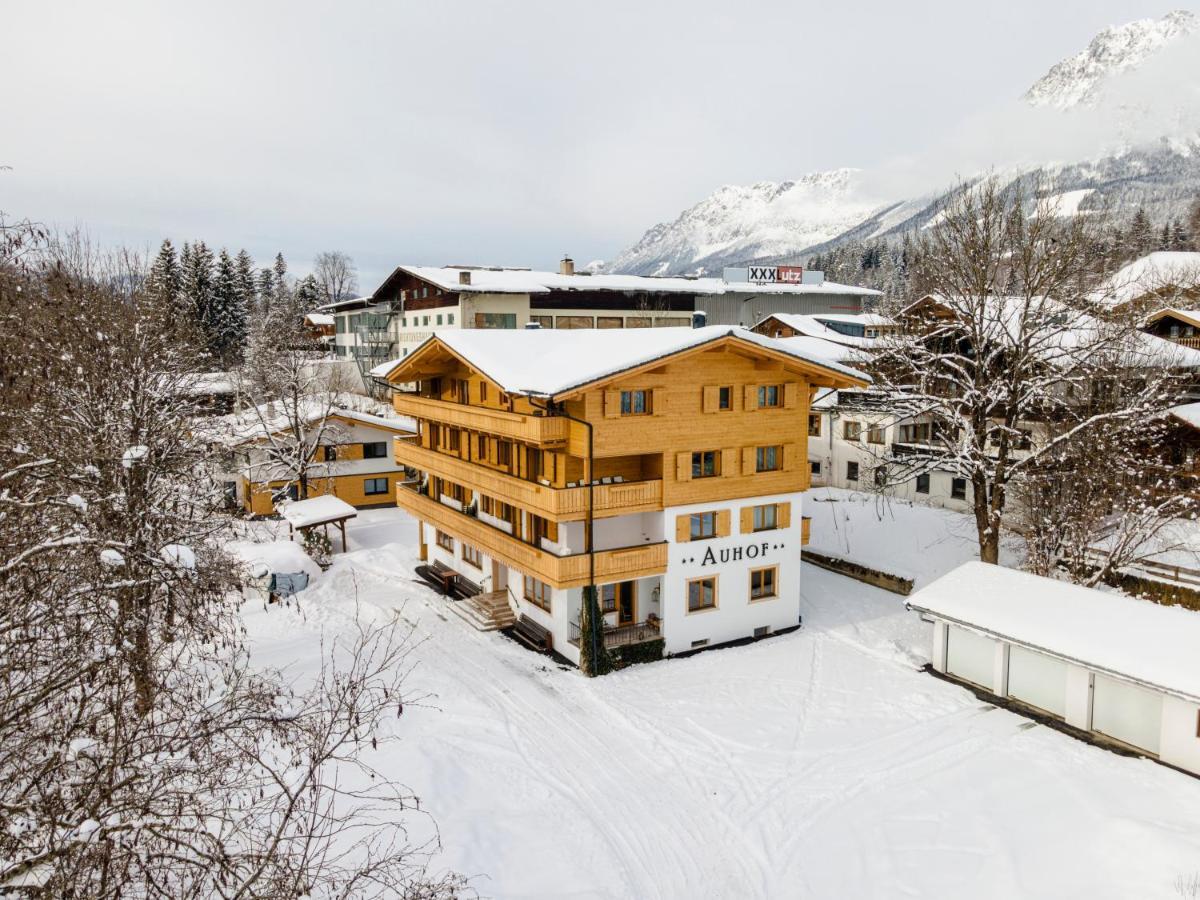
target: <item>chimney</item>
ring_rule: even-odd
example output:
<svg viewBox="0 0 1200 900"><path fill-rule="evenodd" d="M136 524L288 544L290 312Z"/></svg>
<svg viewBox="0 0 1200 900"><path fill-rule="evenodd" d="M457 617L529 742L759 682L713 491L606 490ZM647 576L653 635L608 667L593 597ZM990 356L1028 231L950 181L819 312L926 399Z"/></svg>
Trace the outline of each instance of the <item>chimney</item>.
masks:
<svg viewBox="0 0 1200 900"><path fill-rule="evenodd" d="M692 328L705 328L707 315L705 311L697 310L692 313Z"/></svg>
<svg viewBox="0 0 1200 900"><path fill-rule="evenodd" d="M575 272L573 259L568 256L565 256L560 262L560 267L559 274L566 276L573 276Z"/></svg>
<svg viewBox="0 0 1200 900"><path fill-rule="evenodd" d="M541 329L541 323L533 321L529 321L525 323L524 328L527 330L537 330Z"/></svg>
<svg viewBox="0 0 1200 900"><path fill-rule="evenodd" d="M460 271L458 283L461 285L471 285L471 271Z"/></svg>

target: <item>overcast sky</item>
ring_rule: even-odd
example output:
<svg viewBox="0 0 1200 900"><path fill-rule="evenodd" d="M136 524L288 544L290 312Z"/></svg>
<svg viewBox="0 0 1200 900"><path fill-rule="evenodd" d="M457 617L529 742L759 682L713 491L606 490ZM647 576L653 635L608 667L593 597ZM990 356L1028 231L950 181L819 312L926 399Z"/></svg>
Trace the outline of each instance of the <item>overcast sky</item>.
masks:
<svg viewBox="0 0 1200 900"><path fill-rule="evenodd" d="M871 167L926 150L965 119L1017 97L1056 61L1079 50L1105 25L1164 15L1171 6L1135 0L1046 0L895 2L529 2L161 2L0 0L0 41L6 74L0 152L0 211L60 225L82 224L102 241L155 247L164 236L250 250L262 262L281 249L299 272L320 249L343 249L357 260L364 290L373 289L394 264L492 263L550 267L565 250L581 261L611 257L656 222L672 218L722 184L784 179L840 166Z"/></svg>

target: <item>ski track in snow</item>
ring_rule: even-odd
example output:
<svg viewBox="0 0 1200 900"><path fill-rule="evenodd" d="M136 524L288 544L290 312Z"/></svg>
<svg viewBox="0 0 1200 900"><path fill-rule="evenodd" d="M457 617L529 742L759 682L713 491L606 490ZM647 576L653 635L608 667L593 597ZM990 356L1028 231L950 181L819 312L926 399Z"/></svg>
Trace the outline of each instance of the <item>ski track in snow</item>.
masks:
<svg viewBox="0 0 1200 900"><path fill-rule="evenodd" d="M446 601L412 578L413 548L385 542L388 531L372 525L377 546L353 550L298 599L302 617L287 609L247 615L256 652L271 661L352 624L356 610L377 621L396 615L415 628L411 690L432 693L427 707L405 716L387 758L372 762L414 788L439 824L445 849L438 863L479 877L475 883L482 896L610 898L877 897L1172 897L1174 878L1200 869L1200 783L1144 761L1124 760L982 703L968 692L916 672L924 631L899 598L806 565L803 576L804 630L751 645L629 669L591 681L494 633L479 633L444 608ZM1039 810L1030 824L1014 818L1025 807Z"/></svg>

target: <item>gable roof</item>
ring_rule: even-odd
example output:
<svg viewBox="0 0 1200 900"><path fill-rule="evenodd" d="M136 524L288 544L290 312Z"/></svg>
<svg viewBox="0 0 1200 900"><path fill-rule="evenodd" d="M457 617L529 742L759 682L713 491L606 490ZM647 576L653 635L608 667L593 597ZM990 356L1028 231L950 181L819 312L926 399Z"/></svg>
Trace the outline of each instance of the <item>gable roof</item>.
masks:
<svg viewBox="0 0 1200 900"><path fill-rule="evenodd" d="M200 433L209 440L231 448L255 441L263 440L270 434L278 433L289 427L290 421L284 409L276 401L235 413L206 420L200 427ZM406 418L387 418L339 406L328 408L328 417L398 433L408 434L416 432L415 422ZM305 423L317 422L325 413L327 404L316 399L299 408Z"/></svg>
<svg viewBox="0 0 1200 900"><path fill-rule="evenodd" d="M967 562L913 594L906 603L907 607L1067 660L1200 701L1200 656L1194 650L1200 643L1200 615L1192 611L1087 588L991 564Z"/></svg>
<svg viewBox="0 0 1200 900"><path fill-rule="evenodd" d="M409 380L403 376L419 357L441 345L506 393L543 395L553 397L571 394L586 386L665 359L726 340L765 355L800 364L828 377L830 384L843 386L866 385L871 379L859 371L736 326L709 326L701 328L592 329L567 330L531 329L514 330L472 329L446 330L433 335L407 357L373 368L372 376L398 382Z"/></svg>
<svg viewBox="0 0 1200 900"><path fill-rule="evenodd" d="M1192 326L1200 328L1200 310L1184 310L1172 308L1163 308L1149 315L1146 319L1146 324L1149 325L1163 318L1170 317L1178 319Z"/></svg>
<svg viewBox="0 0 1200 900"><path fill-rule="evenodd" d="M802 335L854 348L869 348L877 345L879 338L870 338L847 335L837 331L820 321L815 315L791 313L771 313L758 322L755 327L761 327L764 323L774 320L797 331ZM856 321L858 317L846 317L835 321ZM892 321L883 317L877 317L889 323ZM822 316L822 318L834 318L831 316ZM869 323L863 322L864 327Z"/></svg>
<svg viewBox="0 0 1200 900"><path fill-rule="evenodd" d="M1177 290L1188 290L1200 288L1200 252L1158 251L1146 255L1127 264L1107 279L1095 293L1094 298L1098 303L1111 306L1119 306L1151 293Z"/></svg>

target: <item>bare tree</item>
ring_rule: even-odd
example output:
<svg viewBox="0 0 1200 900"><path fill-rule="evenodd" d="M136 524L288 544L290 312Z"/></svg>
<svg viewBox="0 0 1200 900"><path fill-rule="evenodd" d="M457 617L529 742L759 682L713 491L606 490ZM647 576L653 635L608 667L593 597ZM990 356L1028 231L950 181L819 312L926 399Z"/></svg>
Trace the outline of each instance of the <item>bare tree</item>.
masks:
<svg viewBox="0 0 1200 900"><path fill-rule="evenodd" d="M326 251L317 254L314 260L313 274L324 296L324 303L331 303L354 296L358 289L357 274L354 262L348 254L340 251Z"/></svg>
<svg viewBox="0 0 1200 900"><path fill-rule="evenodd" d="M40 896L116 898L457 896L462 880L427 876L428 848L408 846L402 824L416 800L366 764L367 749L387 740L385 724L403 710L408 637L388 625L355 634L326 650L327 662L314 686L297 692L276 673L251 669L231 590L235 568L219 549L226 521L214 514L217 492L204 474L204 448L192 435L187 383L197 359L170 312L117 285L136 284L136 273L95 267L92 257L49 255L37 267L0 265L0 309L9 340L23 348L23 361L6 379L0 414L0 811L0 892Z"/></svg>
<svg viewBox="0 0 1200 900"><path fill-rule="evenodd" d="M948 469L969 482L981 560L997 563L1002 523L1014 481L1055 458L1069 444L1155 415L1169 403L1175 386L1170 345L1137 332L1130 323L1098 318L1089 312L1095 300L1088 258L1101 217L1061 216L1053 203L1013 188L1002 190L994 178L954 191L935 226L921 239L921 279L933 292L903 312L904 332L888 339L875 364L876 386L891 393L893 408L901 418L928 425L928 452L887 453L876 482L887 488L935 469Z"/></svg>

